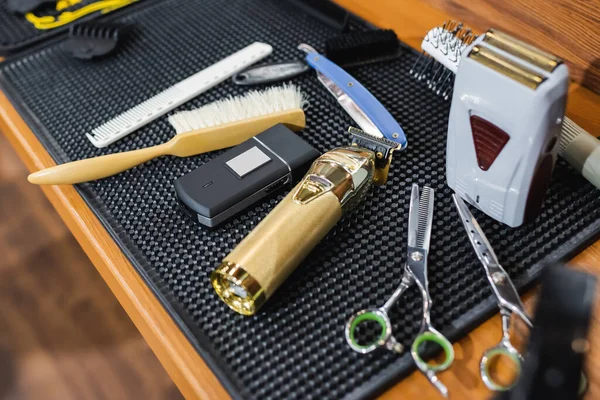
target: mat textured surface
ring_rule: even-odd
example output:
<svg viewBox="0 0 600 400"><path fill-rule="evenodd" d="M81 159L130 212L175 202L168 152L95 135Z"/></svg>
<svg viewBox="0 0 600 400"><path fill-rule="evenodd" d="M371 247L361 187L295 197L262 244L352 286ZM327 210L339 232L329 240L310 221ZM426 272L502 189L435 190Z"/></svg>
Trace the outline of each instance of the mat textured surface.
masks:
<svg viewBox="0 0 600 400"><path fill-rule="evenodd" d="M395 157L388 184L376 190L358 210L343 219L279 290L255 318L236 315L217 299L209 282L209 273L276 204L283 194L254 207L213 231L190 222L177 207L172 181L222 153L216 152L186 159L164 157L111 178L77 186L82 195L233 396L237 398L287 399L366 398L382 391L414 369L409 353L398 356L385 352L368 355L355 354L344 342L343 327L348 317L356 310L383 303L399 283L406 249L406 222L411 184L429 185L437 191L429 263L433 324L455 341L495 311L493 295L456 213L445 180L445 140L449 105L407 75L418 54L409 50L401 60L351 70L352 74L374 93L403 126L409 141L408 149ZM273 44L274 54L266 61L280 61L303 57L296 47L302 41L322 50L325 39L337 32L328 26L280 0L230 0L224 8L221 0L168 0L155 3L116 19L137 24L124 49L114 56L87 64L69 58L58 42L44 50L1 65L2 86L58 163L158 144L174 135L164 117L105 149L97 150L85 137L93 128L184 78L257 40ZM564 258L584 247L600 231L600 193L560 160L542 212L533 224L512 230L474 211L502 263L521 290L536 280L543 262ZM349 142L345 131L352 121L310 73L294 81L309 95L308 127L299 134L322 152ZM407 346L420 327L420 299L415 289L408 291L392 312L395 336ZM240 95L246 90L226 81L181 108L197 107L229 95Z"/></svg>

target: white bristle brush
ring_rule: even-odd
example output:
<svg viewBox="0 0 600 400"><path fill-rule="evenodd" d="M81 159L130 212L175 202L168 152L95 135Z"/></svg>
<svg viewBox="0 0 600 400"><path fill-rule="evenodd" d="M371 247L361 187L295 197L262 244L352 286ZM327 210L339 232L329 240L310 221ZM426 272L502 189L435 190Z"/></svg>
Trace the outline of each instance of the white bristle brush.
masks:
<svg viewBox="0 0 600 400"><path fill-rule="evenodd" d="M301 91L293 85L284 85L269 88L263 91L251 91L240 97L231 96L226 99L214 102L195 110L178 112L170 116L168 120L178 134L196 130L203 129L236 121L246 120L257 117L278 113L284 110L303 109L306 102Z"/></svg>
<svg viewBox="0 0 600 400"><path fill-rule="evenodd" d="M255 42L238 51L197 73L177 83L119 115L107 121L86 135L92 144L99 148L103 148L133 132L190 100L207 91L211 88L269 55L273 49L268 43Z"/></svg>
<svg viewBox="0 0 600 400"><path fill-rule="evenodd" d="M454 82L454 77L459 67L463 51L478 37L469 29L465 28L462 23L454 21L446 21L443 26L434 28L427 33L422 42L422 54L415 63L410 72L417 80L425 81L430 89L447 100L450 98ZM559 144L558 153L589 181L596 187L600 189L600 141L565 115L563 122Z"/></svg>
<svg viewBox="0 0 600 400"><path fill-rule="evenodd" d="M303 109L305 101L300 89L292 85L288 85L281 87L275 87L262 91L252 91L241 97L232 97L213 103L192 111L180 112L168 118L178 134L165 143L147 148L86 159L55 166L29 174L28 181L34 184L74 184L104 178L122 172L159 156L168 155L186 157L234 146L245 141L271 127L280 123L295 131L305 128L305 117Z"/></svg>

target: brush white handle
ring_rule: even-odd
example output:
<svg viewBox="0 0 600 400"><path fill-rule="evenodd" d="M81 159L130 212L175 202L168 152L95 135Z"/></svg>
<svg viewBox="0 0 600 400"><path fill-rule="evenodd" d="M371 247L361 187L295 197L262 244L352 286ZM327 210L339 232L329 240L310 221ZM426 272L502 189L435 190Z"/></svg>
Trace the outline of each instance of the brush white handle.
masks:
<svg viewBox="0 0 600 400"><path fill-rule="evenodd" d="M561 138L559 145L559 154L587 179L591 183L598 188L600 188L600 141L568 118L566 116L563 123Z"/></svg>
<svg viewBox="0 0 600 400"><path fill-rule="evenodd" d="M99 148L103 148L127 135L202 93L272 53L272 47L266 43L256 42L180 82L147 100L135 107L110 120L86 135L93 145Z"/></svg>

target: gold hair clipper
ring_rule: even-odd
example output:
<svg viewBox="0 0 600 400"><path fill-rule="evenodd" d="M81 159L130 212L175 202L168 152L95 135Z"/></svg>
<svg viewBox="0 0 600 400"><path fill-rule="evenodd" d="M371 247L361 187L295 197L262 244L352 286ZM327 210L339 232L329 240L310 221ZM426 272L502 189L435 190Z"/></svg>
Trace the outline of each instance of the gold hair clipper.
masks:
<svg viewBox="0 0 600 400"><path fill-rule="evenodd" d="M342 217L363 199L373 184L380 185L386 182L393 151L399 149L399 145L391 140L372 136L354 128L349 128L353 138L353 145L336 148L324 154L315 161L303 179L223 261L211 275L211 282L220 298L233 310L244 315L253 315L277 289L316 245Z"/></svg>

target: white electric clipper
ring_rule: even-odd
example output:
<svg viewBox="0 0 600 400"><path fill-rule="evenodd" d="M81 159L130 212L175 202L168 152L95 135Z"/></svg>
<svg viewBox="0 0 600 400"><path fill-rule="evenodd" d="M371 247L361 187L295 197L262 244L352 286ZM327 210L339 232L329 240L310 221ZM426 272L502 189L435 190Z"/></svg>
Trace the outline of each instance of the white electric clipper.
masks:
<svg viewBox="0 0 600 400"><path fill-rule="evenodd" d="M473 42L478 36L460 22L454 21L446 21L442 26L436 27L429 31L422 42L423 53L417 60L410 72L415 78L426 83L429 88L446 100L451 98L454 85L454 77L459 67L462 52L470 47ZM562 157L585 178L600 190L600 140L579 126L565 115L558 147L558 154ZM546 54L546 57L554 58Z"/></svg>
<svg viewBox="0 0 600 400"><path fill-rule="evenodd" d="M512 227L516 227L535 217L541 207L557 156L557 151L565 110L568 85L568 70L561 60L503 33L493 30L489 30L460 51L460 66L457 70L453 90L448 130L446 171L448 184L458 195L493 218Z"/></svg>

